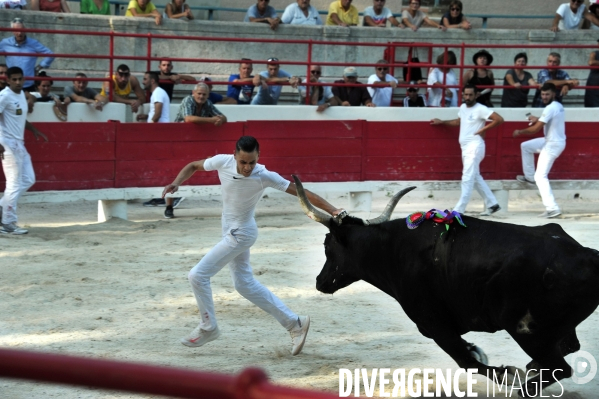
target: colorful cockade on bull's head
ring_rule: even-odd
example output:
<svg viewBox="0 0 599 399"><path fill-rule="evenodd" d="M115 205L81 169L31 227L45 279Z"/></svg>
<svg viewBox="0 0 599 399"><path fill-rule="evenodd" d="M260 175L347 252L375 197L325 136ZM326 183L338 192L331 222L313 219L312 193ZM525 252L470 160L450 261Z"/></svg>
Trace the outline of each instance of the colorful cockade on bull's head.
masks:
<svg viewBox="0 0 599 399"><path fill-rule="evenodd" d="M427 212L416 212L409 215L406 219L406 224L409 229L414 229L418 227L424 220L432 219L436 223L444 224L447 230L449 229L449 225L456 219L460 225L464 227L468 227L463 223L460 213L453 211L447 211L449 210L441 211L436 209L432 209Z"/></svg>

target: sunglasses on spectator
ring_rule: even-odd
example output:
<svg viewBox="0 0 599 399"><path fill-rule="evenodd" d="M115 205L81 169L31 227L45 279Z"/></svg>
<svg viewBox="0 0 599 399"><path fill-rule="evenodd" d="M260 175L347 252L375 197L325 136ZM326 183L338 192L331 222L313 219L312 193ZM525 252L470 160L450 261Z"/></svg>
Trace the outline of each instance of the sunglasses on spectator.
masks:
<svg viewBox="0 0 599 399"><path fill-rule="evenodd" d="M454 11L461 11L461 9L459 8L452 8L449 10Z"/></svg>
<svg viewBox="0 0 599 399"><path fill-rule="evenodd" d="M267 62L278 62L279 60L280 59L274 57L272 58L267 59Z"/></svg>
<svg viewBox="0 0 599 399"><path fill-rule="evenodd" d="M377 70L380 71L386 71L390 68L386 67L377 67Z"/></svg>
<svg viewBox="0 0 599 399"><path fill-rule="evenodd" d="M22 24L23 22L22 18L17 18L19 17L15 18L12 21L12 23L17 24Z"/></svg>
<svg viewBox="0 0 599 399"><path fill-rule="evenodd" d="M311 74L315 74L316 76L316 74L320 75L321 73L321 71L319 70L313 70L312 69Z"/></svg>
<svg viewBox="0 0 599 399"><path fill-rule="evenodd" d="M125 72L121 71L117 71L118 75L122 77L126 77L130 75L130 72L129 71Z"/></svg>

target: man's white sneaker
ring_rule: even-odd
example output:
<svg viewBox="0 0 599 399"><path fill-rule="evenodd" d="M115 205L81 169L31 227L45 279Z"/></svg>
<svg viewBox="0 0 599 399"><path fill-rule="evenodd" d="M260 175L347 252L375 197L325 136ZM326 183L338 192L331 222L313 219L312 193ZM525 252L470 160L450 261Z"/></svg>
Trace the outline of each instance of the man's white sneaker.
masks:
<svg viewBox="0 0 599 399"><path fill-rule="evenodd" d="M538 217L547 218L554 218L561 215L562 213L560 209L555 209L557 210L547 211L543 212L542 214L538 215Z"/></svg>
<svg viewBox="0 0 599 399"><path fill-rule="evenodd" d="M5 234L23 235L28 233L28 230L21 228L18 226L13 222L14 223L4 224L0 224L0 233Z"/></svg>
<svg viewBox="0 0 599 399"><path fill-rule="evenodd" d="M291 335L292 343L292 347L291 354L294 356L298 354L302 351L309 328L310 324L310 316L298 316L298 321L296 325L289 331Z"/></svg>
<svg viewBox="0 0 599 399"><path fill-rule="evenodd" d="M498 204L496 204L492 206L479 214L479 216L489 216L494 213L502 209L501 208Z"/></svg>
<svg viewBox="0 0 599 399"><path fill-rule="evenodd" d="M211 331L207 331L200 328L199 324L188 336L181 339L181 343L189 347L198 347L202 346L207 343L217 339L221 335L218 327Z"/></svg>

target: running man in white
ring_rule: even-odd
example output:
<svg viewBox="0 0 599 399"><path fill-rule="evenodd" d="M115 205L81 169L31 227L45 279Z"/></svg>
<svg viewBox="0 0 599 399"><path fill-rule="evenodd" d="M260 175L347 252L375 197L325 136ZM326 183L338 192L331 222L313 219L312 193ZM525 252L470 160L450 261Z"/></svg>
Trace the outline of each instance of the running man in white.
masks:
<svg viewBox="0 0 599 399"><path fill-rule="evenodd" d="M24 144L24 137L25 129L30 130L38 140L41 136L46 142L48 138L27 121L28 106L26 97L22 89L24 81L22 68L12 67L7 70L7 86L0 93L0 156L6 181L6 185L3 196L0 200L0 234L28 234L28 230L21 228L17 225L17 204L20 196L30 188L35 182L35 176L30 156L27 151Z"/></svg>
<svg viewBox="0 0 599 399"><path fill-rule="evenodd" d="M238 141L233 155L220 154L210 158L190 163L184 167L173 182L165 187L162 195L176 192L181 184L198 171L217 171L221 185L223 204L221 241L212 248L190 272L188 277L199 308L201 319L200 324L186 337L180 341L185 345L191 347L198 347L218 338L220 334L216 319L210 283L210 278L228 264L233 278L235 289L244 297L271 315L285 328L290 332L292 340L292 356L301 353L310 323L310 318L306 316L299 316L293 312L278 298L254 278L250 262L250 248L255 243L258 234L254 214L256 205L267 186L297 196L295 184L268 170L262 165L257 163L259 156L259 142L251 136L243 136ZM316 206L334 216L342 212L314 193L307 192L309 200Z"/></svg>
<svg viewBox="0 0 599 399"><path fill-rule="evenodd" d="M431 124L436 125L443 124L449 126L460 126L459 141L462 152L462 158L463 166L461 188L461 197L453 209L460 213L464 213L471 196L474 187L483 198L485 203L485 210L479 216L489 216L501 209L495 197L480 174L480 164L485 155L485 144L484 139L487 131L503 123L502 117L482 104L476 102L479 92L475 85L467 84L462 89L463 103L460 107L457 119L443 121L436 118L431 120ZM488 119L492 120L490 124L484 125Z"/></svg>
<svg viewBox="0 0 599 399"><path fill-rule="evenodd" d="M561 210L556 202L548 179L548 175L555 161L564 150L566 145L565 124L565 113L562 104L554 100L557 93L557 87L552 83L545 83L541 88L541 98L545 107L540 118L533 116L528 116L531 126L522 130L515 130L512 136L531 135L543 129L545 138L537 138L521 143L522 160L524 176L518 175L516 180L537 185L546 211L539 217L553 218L561 215ZM536 173L534 163L534 152L539 154Z"/></svg>

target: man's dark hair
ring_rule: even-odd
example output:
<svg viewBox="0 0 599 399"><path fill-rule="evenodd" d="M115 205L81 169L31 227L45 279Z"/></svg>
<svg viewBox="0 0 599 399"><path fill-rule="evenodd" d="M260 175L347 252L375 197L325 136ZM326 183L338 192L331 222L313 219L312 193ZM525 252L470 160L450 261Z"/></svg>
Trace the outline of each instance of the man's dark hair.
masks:
<svg viewBox="0 0 599 399"><path fill-rule="evenodd" d="M38 87L44 81L49 81L51 86L52 84L53 86L53 81L50 79L47 79L43 80L39 80L35 81L35 86ZM40 71L37 76L40 77L52 78L44 71Z"/></svg>
<svg viewBox="0 0 599 399"><path fill-rule="evenodd" d="M455 53L452 51L447 51L447 65L456 65L457 60L456 57ZM436 63L439 64L444 64L445 55L444 53L437 55Z"/></svg>
<svg viewBox="0 0 599 399"><path fill-rule="evenodd" d="M244 152L248 153L255 152L253 151L259 152L259 144L257 140L253 137L251 136L243 136L237 141L236 146L236 153L240 151L244 151Z"/></svg>
<svg viewBox="0 0 599 399"><path fill-rule="evenodd" d="M149 77L150 80L154 80L158 85L159 82L159 76L156 72L152 71L146 71L146 73Z"/></svg>
<svg viewBox="0 0 599 399"><path fill-rule="evenodd" d="M521 58L524 58L526 62L528 62L528 58L526 53L525 52L521 52L517 54L516 55L514 58L514 62Z"/></svg>
<svg viewBox="0 0 599 399"><path fill-rule="evenodd" d="M79 72L77 74L76 72L75 78L81 77L83 78L87 78L87 75L85 73Z"/></svg>
<svg viewBox="0 0 599 399"><path fill-rule="evenodd" d="M120 64L117 68L116 70L119 71L126 72L130 72L130 71L129 67L125 64Z"/></svg>
<svg viewBox="0 0 599 399"><path fill-rule="evenodd" d="M475 94L479 92L479 88L476 85L468 83L469 84L464 85L462 89L462 93L463 92L467 89L473 89L473 90Z"/></svg>
<svg viewBox="0 0 599 399"><path fill-rule="evenodd" d="M15 67L17 66L8 68L7 73L7 78L9 78L10 79L12 75L19 74L23 75L24 74L22 69L19 67Z"/></svg>
<svg viewBox="0 0 599 399"><path fill-rule="evenodd" d="M551 91L555 93L557 93L557 89L554 83L547 82L546 83L545 82L541 88L541 91Z"/></svg>
<svg viewBox="0 0 599 399"><path fill-rule="evenodd" d="M0 63L0 67L7 67L7 65L3 63Z"/></svg>

